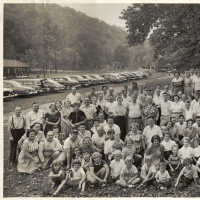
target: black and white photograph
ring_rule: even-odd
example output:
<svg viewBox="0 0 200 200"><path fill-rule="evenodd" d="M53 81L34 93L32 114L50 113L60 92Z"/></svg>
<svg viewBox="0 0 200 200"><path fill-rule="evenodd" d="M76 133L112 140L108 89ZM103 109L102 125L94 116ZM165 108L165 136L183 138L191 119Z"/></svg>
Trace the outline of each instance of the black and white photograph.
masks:
<svg viewBox="0 0 200 200"><path fill-rule="evenodd" d="M11 3L9 1L2 3L3 29L3 57L2 61L3 101L2 159L3 165L3 197L61 197L65 198L74 197L111 197L200 197L200 4L156 3L69 3L63 2Z"/></svg>

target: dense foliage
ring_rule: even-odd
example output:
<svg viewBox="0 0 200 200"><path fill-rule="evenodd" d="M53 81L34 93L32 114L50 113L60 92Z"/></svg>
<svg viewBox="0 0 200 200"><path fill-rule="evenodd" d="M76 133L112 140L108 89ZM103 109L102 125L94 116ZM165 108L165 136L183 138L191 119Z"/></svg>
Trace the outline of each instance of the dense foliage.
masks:
<svg viewBox="0 0 200 200"><path fill-rule="evenodd" d="M126 21L126 25L128 32L128 40L130 45L133 46L141 44L148 38L149 38L154 51L154 61L156 61L158 67L161 67L165 65L175 67L181 69L192 67L199 67L200 63L200 5L190 4L134 4L123 10L121 18Z"/></svg>
<svg viewBox="0 0 200 200"><path fill-rule="evenodd" d="M95 18L89 17L82 13L67 7L63 7L53 4L4 4L4 58L14 59L18 59L29 63L32 68L49 69L49 68L58 69L91 69L98 68L105 65L112 65L117 51L118 47L126 45L126 39L127 33L123 30L117 27L109 25ZM126 47L125 53L129 54L129 47ZM127 59L127 55L123 53L124 59ZM125 66L129 64L129 60L126 60ZM124 62L123 57L119 62Z"/></svg>

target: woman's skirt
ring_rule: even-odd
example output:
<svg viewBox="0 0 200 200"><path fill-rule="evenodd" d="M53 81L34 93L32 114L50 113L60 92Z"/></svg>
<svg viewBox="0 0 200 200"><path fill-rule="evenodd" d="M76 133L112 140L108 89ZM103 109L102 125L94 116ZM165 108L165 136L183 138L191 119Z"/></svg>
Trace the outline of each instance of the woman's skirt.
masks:
<svg viewBox="0 0 200 200"><path fill-rule="evenodd" d="M31 159L22 155L24 154L21 152L19 155L17 168L18 172L31 174L35 172L39 167L40 169L40 164L38 155L32 155L33 157L33 159Z"/></svg>

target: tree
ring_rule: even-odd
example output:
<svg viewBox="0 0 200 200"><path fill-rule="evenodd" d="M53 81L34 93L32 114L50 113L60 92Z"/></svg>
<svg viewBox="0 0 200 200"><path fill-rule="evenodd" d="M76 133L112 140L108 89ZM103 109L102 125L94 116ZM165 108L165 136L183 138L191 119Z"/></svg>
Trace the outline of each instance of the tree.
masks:
<svg viewBox="0 0 200 200"><path fill-rule="evenodd" d="M114 61L118 62L119 66L121 66L123 68L127 68L129 66L130 58L130 52L128 47L124 45L120 45L115 49L114 54Z"/></svg>
<svg viewBox="0 0 200 200"><path fill-rule="evenodd" d="M165 60L165 64L175 66L179 69L188 67L200 64L200 56L199 58L200 50L200 6L193 4L172 4L174 5L166 4L135 4L122 11L122 16L120 17L126 21L126 26L128 30L128 41L131 46L141 44L142 44L148 37L150 41L154 51L154 60L158 62L161 57Z"/></svg>

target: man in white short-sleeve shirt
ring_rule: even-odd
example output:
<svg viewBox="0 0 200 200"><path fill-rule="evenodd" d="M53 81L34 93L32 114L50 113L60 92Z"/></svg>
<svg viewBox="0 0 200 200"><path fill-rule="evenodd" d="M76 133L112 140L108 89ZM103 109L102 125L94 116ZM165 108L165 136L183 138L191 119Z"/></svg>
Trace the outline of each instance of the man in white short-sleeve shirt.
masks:
<svg viewBox="0 0 200 200"><path fill-rule="evenodd" d="M71 103L72 104L76 103L77 102L81 102L82 101L81 94L77 92L76 87L73 87L72 90L72 92L66 96L66 100L67 98Z"/></svg>

